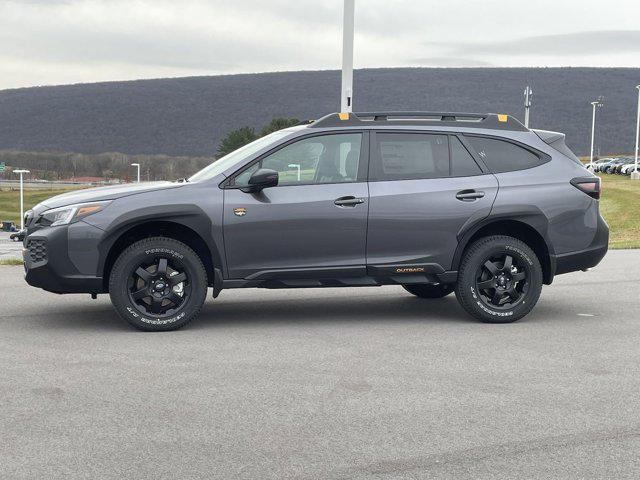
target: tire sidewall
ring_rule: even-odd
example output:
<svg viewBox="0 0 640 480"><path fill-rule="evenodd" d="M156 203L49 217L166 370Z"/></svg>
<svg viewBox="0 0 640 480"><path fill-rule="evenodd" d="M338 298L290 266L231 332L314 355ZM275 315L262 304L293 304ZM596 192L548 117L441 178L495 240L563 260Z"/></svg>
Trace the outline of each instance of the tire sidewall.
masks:
<svg viewBox="0 0 640 480"><path fill-rule="evenodd" d="M112 302L121 316L136 328L149 331L173 330L181 327L197 316L206 297L207 287L206 272L197 254L187 246L177 241L161 238L138 241L123 252L114 265L110 275L109 290ZM172 259L181 264L185 271L191 287L189 298L178 310L168 317L157 317L141 312L132 302L128 293L128 283L130 277L138 266L146 262L150 262L159 256Z"/></svg>
<svg viewBox="0 0 640 480"><path fill-rule="evenodd" d="M539 260L533 251L524 243L516 239L508 239L502 236L500 241L485 244L476 249L472 249L470 259L465 259L463 269L460 273L456 295L465 309L475 317L483 321L491 323L507 323L515 321L528 314L538 301L542 285L542 272ZM476 288L476 278L477 270L489 257L500 254L510 254L519 258L527 264L529 287L523 299L516 305L509 309L495 309L483 302Z"/></svg>

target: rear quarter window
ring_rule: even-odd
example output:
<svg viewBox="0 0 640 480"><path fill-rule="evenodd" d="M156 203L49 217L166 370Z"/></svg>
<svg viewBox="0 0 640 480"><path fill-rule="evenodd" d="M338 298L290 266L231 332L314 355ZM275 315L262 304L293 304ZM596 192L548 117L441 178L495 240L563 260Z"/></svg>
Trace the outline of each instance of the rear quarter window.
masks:
<svg viewBox="0 0 640 480"><path fill-rule="evenodd" d="M493 138L473 136L465 136L470 142L480 157L484 162L492 173L501 173L527 169L546 163L547 159L525 148L510 142Z"/></svg>

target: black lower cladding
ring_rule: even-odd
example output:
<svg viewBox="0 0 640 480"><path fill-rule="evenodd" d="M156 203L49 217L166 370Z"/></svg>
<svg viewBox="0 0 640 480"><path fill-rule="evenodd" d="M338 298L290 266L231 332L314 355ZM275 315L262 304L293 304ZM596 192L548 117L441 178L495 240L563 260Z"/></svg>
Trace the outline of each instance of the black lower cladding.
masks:
<svg viewBox="0 0 640 480"><path fill-rule="evenodd" d="M90 276L80 274L68 257L68 250L67 227L61 226L36 232L27 237L23 254L25 273L25 279L29 285L55 293L103 293L102 277Z"/></svg>
<svg viewBox="0 0 640 480"><path fill-rule="evenodd" d="M398 285L453 283L458 275L456 271L446 271L438 264L399 264L397 265L382 265L312 268L271 270L258 272L244 279L229 279L222 282L223 288L241 288L254 287L275 289L282 288L350 287L363 286Z"/></svg>

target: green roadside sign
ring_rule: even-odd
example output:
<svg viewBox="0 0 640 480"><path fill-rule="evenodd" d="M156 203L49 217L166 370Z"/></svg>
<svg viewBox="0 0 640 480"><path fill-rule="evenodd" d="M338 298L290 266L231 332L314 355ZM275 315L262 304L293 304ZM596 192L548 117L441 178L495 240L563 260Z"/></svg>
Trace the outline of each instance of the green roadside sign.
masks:
<svg viewBox="0 0 640 480"><path fill-rule="evenodd" d="M0 162L0 172L4 172L5 170L5 162Z"/></svg>

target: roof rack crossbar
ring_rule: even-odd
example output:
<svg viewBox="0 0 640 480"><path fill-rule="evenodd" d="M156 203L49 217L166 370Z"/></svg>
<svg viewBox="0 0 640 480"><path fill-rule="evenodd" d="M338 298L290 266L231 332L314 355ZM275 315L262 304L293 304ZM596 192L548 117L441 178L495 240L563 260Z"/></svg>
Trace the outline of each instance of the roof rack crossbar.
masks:
<svg viewBox="0 0 640 480"><path fill-rule="evenodd" d="M482 119L486 118L489 114L475 113L453 112L418 111L391 111L389 112L354 112L353 115L359 118L363 118L372 117L376 120L387 120L392 117L427 118L432 118L439 117L444 120L460 118L475 118Z"/></svg>

